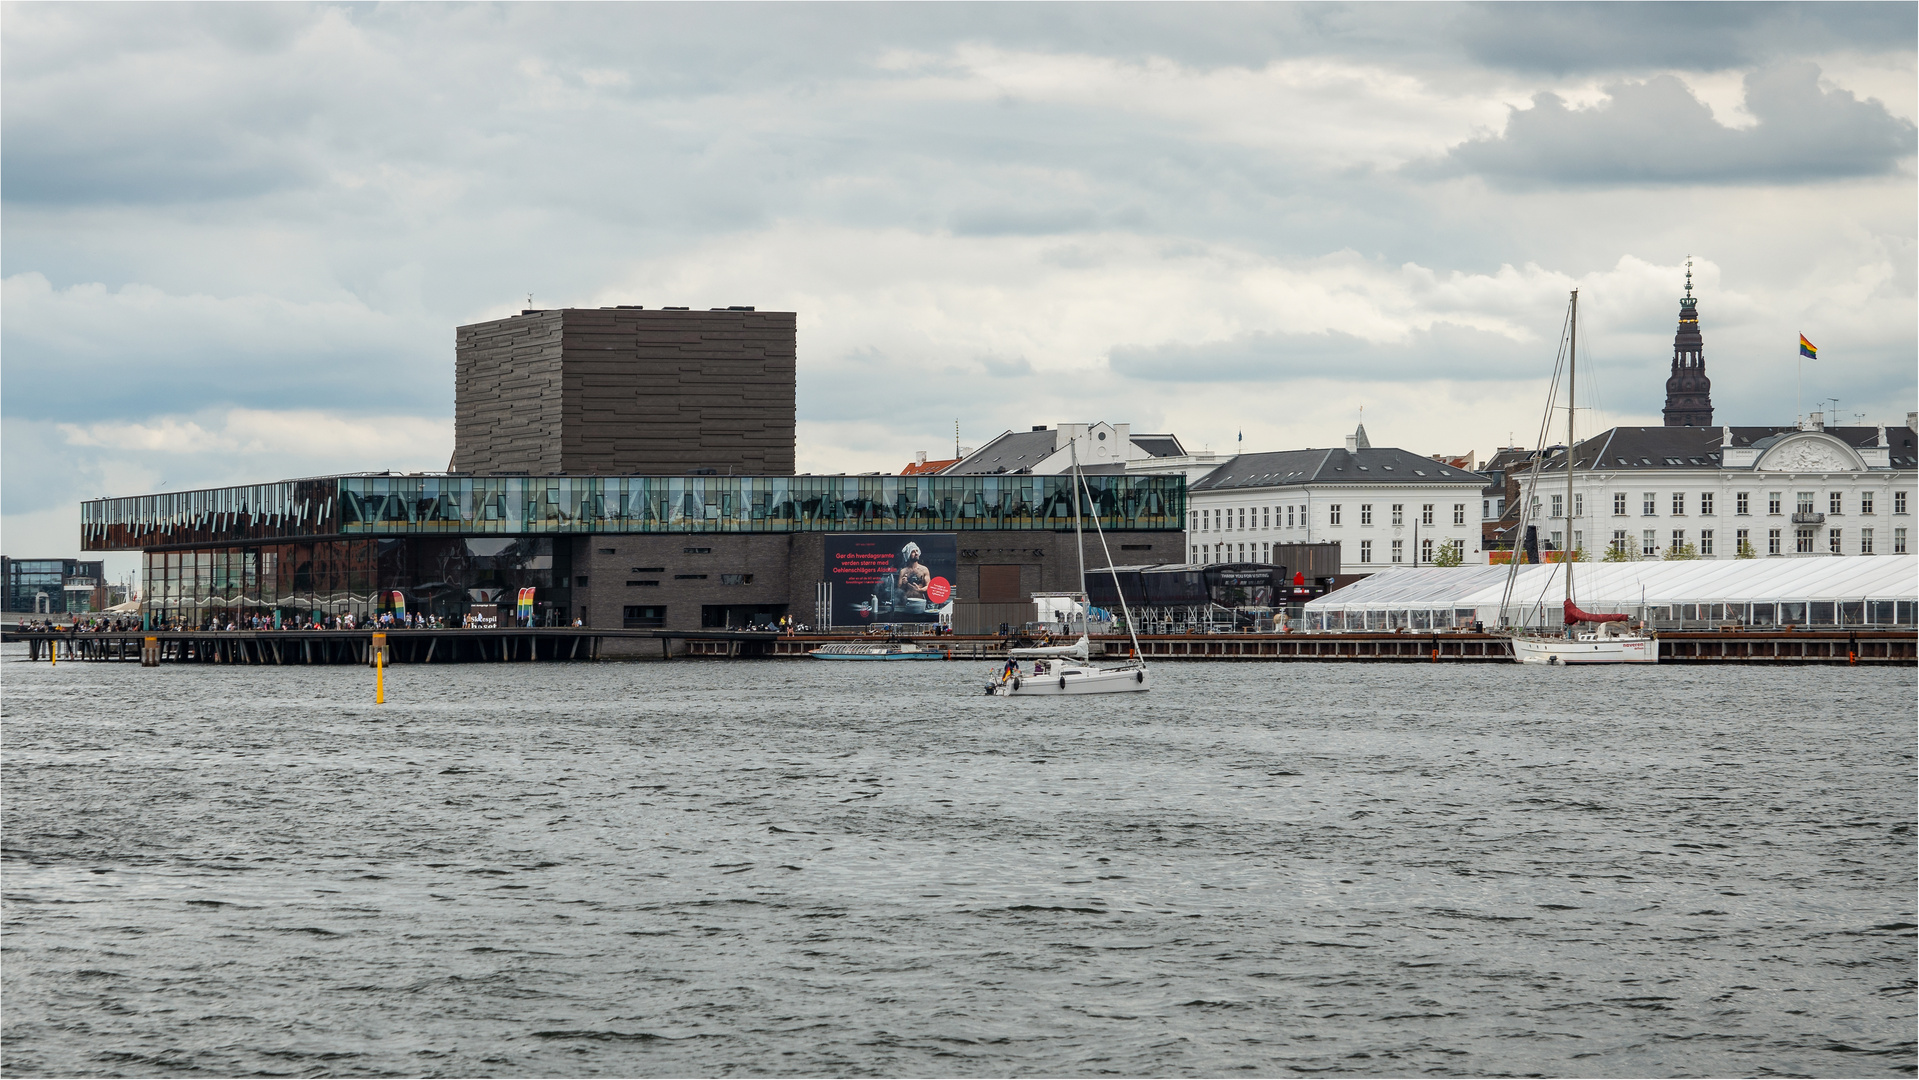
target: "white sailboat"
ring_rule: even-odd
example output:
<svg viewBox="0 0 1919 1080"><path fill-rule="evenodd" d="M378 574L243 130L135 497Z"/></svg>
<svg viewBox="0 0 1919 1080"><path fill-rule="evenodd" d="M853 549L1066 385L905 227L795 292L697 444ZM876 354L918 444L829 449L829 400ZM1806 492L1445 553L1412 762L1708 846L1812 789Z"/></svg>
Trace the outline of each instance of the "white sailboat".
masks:
<svg viewBox="0 0 1919 1080"><path fill-rule="evenodd" d="M1655 635L1627 627L1627 614L1593 614L1577 607L1574 584L1577 551L1572 542L1574 469L1576 465L1574 435L1578 290L1572 290L1569 310L1566 359L1568 387L1566 457L1567 492L1564 503L1567 524L1560 568L1563 572L1564 595L1562 612L1565 629L1559 634L1522 627L1507 628L1515 662L1551 665L1640 663L1657 663L1658 645ZM1528 498L1522 502L1522 518L1515 542L1501 614L1504 623L1520 561L1519 541L1524 538L1534 499ZM1551 402L1549 397L1547 420L1542 422L1541 455L1535 459L1532 489L1536 491L1540 465L1544 461L1543 436L1550 419Z"/></svg>
<svg viewBox="0 0 1919 1080"><path fill-rule="evenodd" d="M1008 665L986 683L985 693L995 696L1053 696L1137 692L1151 690L1151 678L1142 655L1126 601L1115 570L1114 581L1133 646L1131 659L1118 666L1104 667L1092 662L1089 633L1090 607L1087 591L1081 511L1081 498L1092 499L1078 464L1075 444L1072 462L1075 537L1079 558L1080 589L1076 597L1081 611L1082 632L1075 642L1063 645L1008 649ZM1114 564L1096 513L1095 524L1109 568Z"/></svg>

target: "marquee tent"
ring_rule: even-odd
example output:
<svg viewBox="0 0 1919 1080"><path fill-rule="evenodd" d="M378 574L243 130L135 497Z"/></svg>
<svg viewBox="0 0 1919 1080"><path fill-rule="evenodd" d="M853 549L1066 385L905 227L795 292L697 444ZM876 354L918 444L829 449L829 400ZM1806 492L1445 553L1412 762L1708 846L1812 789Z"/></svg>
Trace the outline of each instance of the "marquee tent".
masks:
<svg viewBox="0 0 1919 1080"><path fill-rule="evenodd" d="M1919 556L1862 556L1850 557L1656 561L1575 564L1575 595L1580 608L1595 614L1621 612L1663 628L1710 627L1719 625L1836 627L1878 625L1914 626L1919 590ZM1306 627L1315 630L1443 629L1475 623L1498 626L1508 570L1506 566L1391 568L1307 603ZM1564 567L1559 563L1519 566L1506 623L1550 627L1560 625Z"/></svg>

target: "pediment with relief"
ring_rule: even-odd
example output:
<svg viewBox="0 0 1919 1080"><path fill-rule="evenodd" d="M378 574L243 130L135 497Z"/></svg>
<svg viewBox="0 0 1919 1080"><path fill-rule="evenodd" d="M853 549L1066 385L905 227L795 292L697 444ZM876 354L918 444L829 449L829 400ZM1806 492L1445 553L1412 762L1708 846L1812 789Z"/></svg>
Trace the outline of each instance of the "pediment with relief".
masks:
<svg viewBox="0 0 1919 1080"><path fill-rule="evenodd" d="M1793 436L1770 448L1761 457L1755 468L1764 471L1803 472L1835 472L1863 470L1867 466L1857 454L1838 440L1826 435L1803 434Z"/></svg>

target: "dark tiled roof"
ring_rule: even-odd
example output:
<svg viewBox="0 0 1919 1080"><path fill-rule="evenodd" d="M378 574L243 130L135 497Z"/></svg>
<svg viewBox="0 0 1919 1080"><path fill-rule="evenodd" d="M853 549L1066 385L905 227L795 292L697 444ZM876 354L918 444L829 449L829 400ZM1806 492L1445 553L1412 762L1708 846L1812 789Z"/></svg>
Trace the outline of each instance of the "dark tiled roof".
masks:
<svg viewBox="0 0 1919 1080"><path fill-rule="evenodd" d="M1018 472L1030 468L1056 451L1056 434L1051 428L1037 431L1008 432L1000 436L946 471L946 475L974 475Z"/></svg>
<svg viewBox="0 0 1919 1080"><path fill-rule="evenodd" d="M1718 427L1656 427L1616 427L1579 443L1573 456L1575 469L1634 470L1719 468L1724 428ZM1796 426L1732 427L1732 446L1764 449L1797 430ZM1892 468L1915 468L1915 433L1908 427L1887 427ZM1878 446L1878 431L1875 427L1828 427L1823 431L1860 450ZM1541 465L1542 472L1564 471L1566 457L1562 450Z"/></svg>
<svg viewBox="0 0 1919 1080"><path fill-rule="evenodd" d="M1316 483L1408 483L1441 482L1484 484L1486 478L1478 473L1461 470L1408 451L1394 448L1363 448L1355 452L1342 449L1304 450L1243 454L1234 457L1191 488L1192 492Z"/></svg>

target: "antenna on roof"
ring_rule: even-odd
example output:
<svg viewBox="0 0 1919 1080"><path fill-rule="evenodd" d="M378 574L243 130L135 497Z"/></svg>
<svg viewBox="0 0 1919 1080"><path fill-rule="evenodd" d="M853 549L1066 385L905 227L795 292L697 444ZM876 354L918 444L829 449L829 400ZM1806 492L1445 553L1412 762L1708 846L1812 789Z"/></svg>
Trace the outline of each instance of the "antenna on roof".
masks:
<svg viewBox="0 0 1919 1080"><path fill-rule="evenodd" d="M955 423L955 460L959 459L962 455L960 453L960 421L956 416Z"/></svg>

